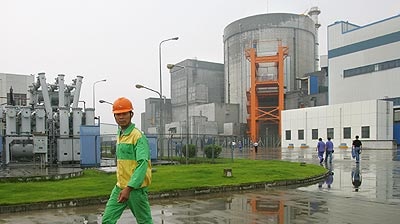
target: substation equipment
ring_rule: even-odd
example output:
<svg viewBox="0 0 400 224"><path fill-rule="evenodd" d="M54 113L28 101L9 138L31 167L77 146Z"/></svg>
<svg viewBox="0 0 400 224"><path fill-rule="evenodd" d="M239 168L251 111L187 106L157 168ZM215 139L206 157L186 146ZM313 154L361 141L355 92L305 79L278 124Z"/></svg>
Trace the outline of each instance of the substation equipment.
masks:
<svg viewBox="0 0 400 224"><path fill-rule="evenodd" d="M36 164L40 163L41 166L71 164L79 164L82 166L98 166L100 162L100 129L99 125L95 125L95 117L94 108L85 108L84 112L78 105L83 77L79 76L72 80L72 84L68 85L64 83L64 75L58 75L54 84L50 84L46 83L45 73L39 73L36 80L38 80L28 88L29 106L22 106L6 105L4 109L0 108L0 117L3 125L0 126L0 151L2 155L2 165L9 165L10 163L32 163Z"/></svg>

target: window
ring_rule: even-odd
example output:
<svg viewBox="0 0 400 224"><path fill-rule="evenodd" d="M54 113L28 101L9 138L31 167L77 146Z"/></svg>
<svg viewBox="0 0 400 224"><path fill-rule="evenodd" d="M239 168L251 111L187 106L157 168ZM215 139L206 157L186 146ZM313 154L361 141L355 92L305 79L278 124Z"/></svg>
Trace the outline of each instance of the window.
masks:
<svg viewBox="0 0 400 224"><path fill-rule="evenodd" d="M370 127L368 126L362 126L361 129L361 138L370 138Z"/></svg>
<svg viewBox="0 0 400 224"><path fill-rule="evenodd" d="M327 128L327 137L331 137L329 138L334 139L334 128Z"/></svg>
<svg viewBox="0 0 400 224"><path fill-rule="evenodd" d="M344 78L363 74L375 72L400 67L400 59L395 59L395 60L383 62L375 64L368 65L360 67L344 70Z"/></svg>
<svg viewBox="0 0 400 224"><path fill-rule="evenodd" d="M291 131L290 130L286 130L285 132L285 136L286 140L291 140Z"/></svg>
<svg viewBox="0 0 400 224"><path fill-rule="evenodd" d="M351 127L344 127L343 130L344 136L343 134L344 138L345 139L351 139Z"/></svg>
<svg viewBox="0 0 400 224"><path fill-rule="evenodd" d="M312 138L313 140L318 139L318 129L312 129Z"/></svg>
<svg viewBox="0 0 400 224"><path fill-rule="evenodd" d="M298 140L304 140L304 130L298 130Z"/></svg>

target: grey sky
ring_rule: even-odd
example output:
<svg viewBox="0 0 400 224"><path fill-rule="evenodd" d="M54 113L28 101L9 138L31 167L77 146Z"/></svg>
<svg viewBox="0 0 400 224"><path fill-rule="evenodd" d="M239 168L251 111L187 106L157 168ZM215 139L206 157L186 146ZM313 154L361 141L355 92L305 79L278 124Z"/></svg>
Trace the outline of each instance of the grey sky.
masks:
<svg viewBox="0 0 400 224"><path fill-rule="evenodd" d="M277 12L304 14L312 6L318 6L321 11L319 18L322 25L320 29L320 54L326 54L326 27L336 21L348 21L361 26L396 15L400 13L400 5L398 0L367 1L363 0L319 0L205 0L201 1L167 0L139 1L140 0L0 0L0 72L17 74L36 75L40 72L46 72L47 82L53 83L58 74L65 74L66 83L70 84L72 79L79 75L84 76L80 99L86 101L86 107L92 107L92 88L95 81L107 78L107 82L96 84L96 98L111 101L120 96L128 97L133 101L135 109L134 123L140 126L140 113L144 112L144 100L149 97L159 97L150 91L135 89L135 84L139 83L159 91L159 69L158 50L159 42L165 39L178 36L180 40L167 42L162 45L162 58L163 94L170 98L170 85L169 72L165 65L169 63L176 63L188 58L223 63L223 46L222 37L224 28L233 21L252 15ZM96 103L96 114L101 116L102 122L115 123L109 105Z"/></svg>

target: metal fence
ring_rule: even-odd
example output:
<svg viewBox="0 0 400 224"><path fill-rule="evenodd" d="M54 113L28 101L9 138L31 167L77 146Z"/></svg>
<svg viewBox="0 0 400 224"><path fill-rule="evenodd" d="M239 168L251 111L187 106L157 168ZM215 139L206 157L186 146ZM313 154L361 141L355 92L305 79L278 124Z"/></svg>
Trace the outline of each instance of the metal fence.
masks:
<svg viewBox="0 0 400 224"><path fill-rule="evenodd" d="M196 157L205 157L205 153L204 148L208 145L214 144L222 147L223 151L228 152L228 150L237 149L239 147L237 143L240 141L242 145L242 150L247 150L253 147L253 143L248 136L236 136L214 135L190 135L188 140L186 135L163 135L163 138L159 138L156 134L157 140L157 149L150 149L152 150L156 150L158 159L170 159L173 157L183 157L183 151L187 143L195 145L196 152L195 153ZM116 137L111 135L101 135L101 152L102 158L115 158L116 142ZM278 147L280 144L280 138L277 136L268 136L264 137L260 137L258 143L260 147ZM232 142L234 141L236 144L232 149ZM163 150L159 147L163 145ZM160 143L164 140L163 144Z"/></svg>

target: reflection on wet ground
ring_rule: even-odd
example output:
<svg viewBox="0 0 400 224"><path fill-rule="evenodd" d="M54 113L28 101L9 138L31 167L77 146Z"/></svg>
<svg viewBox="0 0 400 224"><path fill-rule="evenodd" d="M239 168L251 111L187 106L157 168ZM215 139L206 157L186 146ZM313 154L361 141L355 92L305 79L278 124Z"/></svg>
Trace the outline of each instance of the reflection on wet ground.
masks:
<svg viewBox="0 0 400 224"><path fill-rule="evenodd" d="M307 186L292 188L286 188L259 190L245 192L208 195L192 198L183 198L151 201L154 223L171 223L175 224L198 223L271 223L275 224L316 223L361 223L365 224L380 223L398 223L400 218L400 150L364 150L361 155L361 161L358 166L351 157L350 149L336 149L334 155L333 164L324 164L332 173L325 181ZM58 209L12 214L0 214L0 223L100 223L103 205L80 208L66 209ZM242 157L254 157L258 159L278 159L318 164L315 148L304 149L260 150L256 156L246 153L235 153L233 158ZM118 223L136 223L130 211L126 210ZM226 151L224 156L230 157L230 152Z"/></svg>

